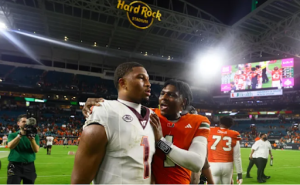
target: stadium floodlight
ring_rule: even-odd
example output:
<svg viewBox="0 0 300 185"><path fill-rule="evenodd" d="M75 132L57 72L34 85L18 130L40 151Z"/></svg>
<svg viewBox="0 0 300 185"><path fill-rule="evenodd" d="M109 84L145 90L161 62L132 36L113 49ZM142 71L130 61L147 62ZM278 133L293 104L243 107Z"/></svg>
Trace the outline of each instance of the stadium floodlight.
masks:
<svg viewBox="0 0 300 185"><path fill-rule="evenodd" d="M208 55L201 57L199 62L199 66L201 70L201 73L205 75L206 76L214 76L215 74L219 74L222 60L222 58L215 55Z"/></svg>
<svg viewBox="0 0 300 185"><path fill-rule="evenodd" d="M6 24L4 22L0 22L0 30L6 30L7 28Z"/></svg>

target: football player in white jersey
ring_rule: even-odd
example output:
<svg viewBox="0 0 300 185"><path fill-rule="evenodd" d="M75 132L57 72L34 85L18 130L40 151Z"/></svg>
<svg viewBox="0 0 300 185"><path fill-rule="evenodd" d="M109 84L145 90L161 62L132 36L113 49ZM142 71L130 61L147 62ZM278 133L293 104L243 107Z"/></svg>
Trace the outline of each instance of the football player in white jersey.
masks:
<svg viewBox="0 0 300 185"><path fill-rule="evenodd" d="M50 135L46 137L46 140L47 144L46 142L47 148L47 155L51 155L51 151L53 143L54 137Z"/></svg>
<svg viewBox="0 0 300 185"><path fill-rule="evenodd" d="M106 101L99 107L92 107L92 112L85 123L83 132L81 136L80 143L75 157L75 161L71 179L71 184L90 184L91 180L95 184L151 184L151 167L152 157L155 152L155 138L153 129L150 123L150 118L151 110L141 105L141 102L149 99L150 95L151 87L148 74L144 67L140 64L132 62L120 64L115 71L114 80L115 85L118 90L118 101Z"/></svg>

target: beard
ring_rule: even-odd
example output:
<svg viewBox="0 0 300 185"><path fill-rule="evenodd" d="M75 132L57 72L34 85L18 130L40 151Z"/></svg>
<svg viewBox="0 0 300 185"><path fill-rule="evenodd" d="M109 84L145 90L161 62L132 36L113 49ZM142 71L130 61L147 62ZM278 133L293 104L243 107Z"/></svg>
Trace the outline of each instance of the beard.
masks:
<svg viewBox="0 0 300 185"><path fill-rule="evenodd" d="M147 107L149 105L150 101L149 100L149 96L148 98L144 98L141 100L141 104Z"/></svg>

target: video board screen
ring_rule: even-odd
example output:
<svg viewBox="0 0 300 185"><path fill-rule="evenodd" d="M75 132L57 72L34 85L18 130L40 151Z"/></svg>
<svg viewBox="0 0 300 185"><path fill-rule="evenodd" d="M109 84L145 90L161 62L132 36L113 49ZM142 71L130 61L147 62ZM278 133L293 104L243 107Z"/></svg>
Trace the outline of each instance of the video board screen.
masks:
<svg viewBox="0 0 300 185"><path fill-rule="evenodd" d="M272 88L276 88L281 89L282 87L287 88L292 88L294 85L294 58L285 58L287 59L282 59L250 63L227 66L222 68L222 74L221 91L227 92L232 91L239 91L261 89Z"/></svg>

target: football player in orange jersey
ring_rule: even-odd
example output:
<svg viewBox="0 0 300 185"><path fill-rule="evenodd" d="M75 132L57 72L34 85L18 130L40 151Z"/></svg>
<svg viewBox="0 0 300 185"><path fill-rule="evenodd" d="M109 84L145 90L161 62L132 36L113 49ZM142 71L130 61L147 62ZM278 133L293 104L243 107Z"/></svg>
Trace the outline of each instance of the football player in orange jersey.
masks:
<svg viewBox="0 0 300 185"><path fill-rule="evenodd" d="M152 162L152 168L155 179L155 183L160 184L189 184L191 179L191 171L195 172L199 172L204 165L207 152L207 139L209 134L210 122L206 117L199 115L185 114L181 114L184 109L188 106L192 100L192 94L189 85L184 82L176 80L168 80L164 85L159 98L159 103L160 109L152 109L157 115L151 115L151 124L153 126L158 148ZM90 107L96 105L100 106L100 102L104 99L89 98L87 101L83 110L83 113L86 117L90 111ZM161 125L162 133L160 136L159 125Z"/></svg>
<svg viewBox="0 0 300 185"><path fill-rule="evenodd" d="M230 184L231 182L233 171L233 161L235 164L236 170L238 174L238 183L241 184L242 182L242 167L240 151L240 147L239 140L241 140L241 136L238 132L229 129L233 124L233 118L226 116L220 119L219 127L211 127L211 131L208 140L208 160L210 164L213 177L215 184Z"/></svg>
<svg viewBox="0 0 300 185"><path fill-rule="evenodd" d="M207 157L206 155L206 158L205 163L201 171L197 173L193 172L192 171L191 180L191 184L208 184L213 185L214 183L210 167ZM199 115L196 109L192 106L190 106L185 110L187 111L191 114Z"/></svg>
<svg viewBox="0 0 300 185"><path fill-rule="evenodd" d="M269 67L269 63L267 63L267 67L266 67L268 74L269 72L272 76L272 87L274 87L281 88L282 74L282 69L277 68L279 67L274 67L274 70L270 70Z"/></svg>
<svg viewBox="0 0 300 185"><path fill-rule="evenodd" d="M156 183L161 184L190 184L191 172L199 172L202 168L205 161L207 149L207 139L209 132L210 122L206 117L198 115L186 114L179 114L189 105L192 100L192 94L189 86L184 82L176 80L170 80L165 83L160 95L159 100L160 109L154 109L154 112L159 116L164 138L173 143L172 147L172 151L167 155L160 150L158 150L154 156L153 165L153 172L156 179ZM172 152L173 150L178 152L178 159L174 158L176 157Z"/></svg>

